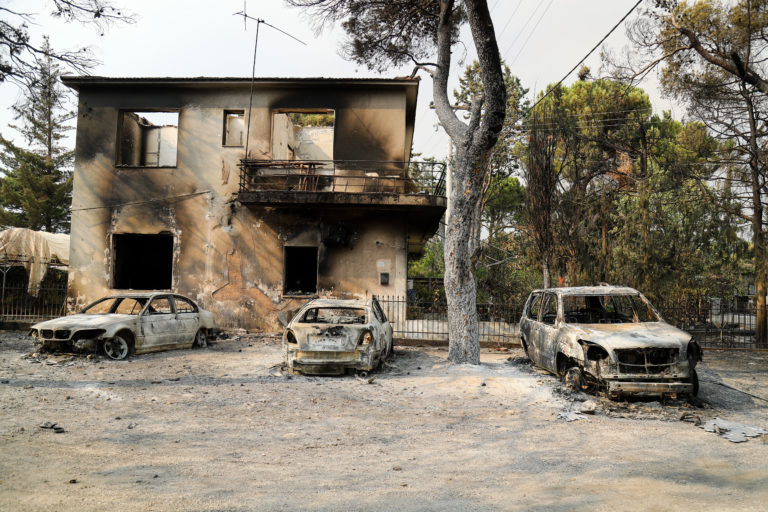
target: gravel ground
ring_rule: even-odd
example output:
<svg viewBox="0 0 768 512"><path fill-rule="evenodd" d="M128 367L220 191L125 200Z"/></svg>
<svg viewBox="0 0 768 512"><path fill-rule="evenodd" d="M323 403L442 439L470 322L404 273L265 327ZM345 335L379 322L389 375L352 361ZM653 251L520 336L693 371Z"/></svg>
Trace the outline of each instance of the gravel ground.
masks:
<svg viewBox="0 0 768 512"><path fill-rule="evenodd" d="M707 351L701 369L701 401L694 405L681 401L614 402L564 390L555 378L532 367L520 351L482 351L482 366L451 365L443 348L398 347L385 370L365 378L284 376L280 373L281 353L277 338L242 337L218 342L208 348L143 355L119 362L73 354L35 355L31 339L18 333L0 333L0 510L118 511L297 510L678 510L682 508L716 510L764 510L768 495L768 437L763 435L737 445L696 425L717 417L768 429L768 353Z"/></svg>

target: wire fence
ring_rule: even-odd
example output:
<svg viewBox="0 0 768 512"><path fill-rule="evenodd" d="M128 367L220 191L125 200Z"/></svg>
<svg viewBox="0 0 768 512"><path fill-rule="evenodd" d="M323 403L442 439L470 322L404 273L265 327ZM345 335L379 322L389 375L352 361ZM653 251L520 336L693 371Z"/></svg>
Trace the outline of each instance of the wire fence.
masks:
<svg viewBox="0 0 768 512"><path fill-rule="evenodd" d="M727 349L750 349L767 348L756 343L756 309L753 305L724 300L711 299L705 303L686 306L672 305L656 307L658 311L667 322L687 332L704 347ZM435 300L419 300L412 296L382 296L376 297L392 323L395 338L399 340L442 342L448 342L447 307L443 296L435 295ZM479 321L479 342L520 344L518 324L524 304L503 304L481 303L477 305Z"/></svg>
<svg viewBox="0 0 768 512"><path fill-rule="evenodd" d="M0 270L0 323L33 323L65 315L66 311L67 285L67 274L66 270L50 268L37 289L29 289L29 280L25 269L21 266L2 266Z"/></svg>

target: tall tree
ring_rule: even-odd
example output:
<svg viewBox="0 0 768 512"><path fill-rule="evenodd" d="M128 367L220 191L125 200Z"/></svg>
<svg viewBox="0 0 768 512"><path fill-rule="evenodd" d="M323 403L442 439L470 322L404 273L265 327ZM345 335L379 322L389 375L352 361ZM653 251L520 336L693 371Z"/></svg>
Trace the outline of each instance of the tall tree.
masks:
<svg viewBox="0 0 768 512"><path fill-rule="evenodd" d="M736 145L721 160L724 169L731 169L733 156L742 162L742 172L738 173L743 177L744 203L752 228L757 314L756 338L758 347L768 347L768 321L766 297L768 290L768 255L764 215L768 169L766 165L768 90L766 86L768 41L765 36L768 26L768 0L741 0L734 2L703 0L692 4L684 2L658 2L643 13L628 32L636 50L634 58L629 56L617 64L614 58L607 58L618 73L628 76L641 76L657 64L661 66L662 85L665 92L686 103L692 116L704 122L711 131L722 139Z"/></svg>
<svg viewBox="0 0 768 512"><path fill-rule="evenodd" d="M29 76L22 98L13 108L20 125L15 126L31 146L31 150L23 149L7 139L0 137L3 152L0 156L2 164L0 179L0 224L56 231L67 230L69 226L69 206L71 202L72 181L69 173L74 153L59 144L69 127L65 123L75 116L67 104L68 94L59 80L60 70L58 62L51 56L53 52L46 37L42 47L44 53L36 58L36 72Z"/></svg>
<svg viewBox="0 0 768 512"><path fill-rule="evenodd" d="M397 0L390 2L375 0L287 0L290 4L310 9L324 22L341 21L349 39L344 46L346 56L373 69L382 70L391 64L399 65L410 62L432 75L434 106L440 122L456 148L456 164L453 170L453 189L448 199L450 215L446 222L444 246L445 274L444 278L448 308L449 358L452 362L479 364L479 327L476 306L476 286L470 254L473 214L481 199L488 159L503 125L506 108L506 93L499 52L491 17L485 0ZM468 22L477 53L483 93L473 98L468 121L460 120L450 104L448 92L452 48L458 41L458 29L463 22Z"/></svg>

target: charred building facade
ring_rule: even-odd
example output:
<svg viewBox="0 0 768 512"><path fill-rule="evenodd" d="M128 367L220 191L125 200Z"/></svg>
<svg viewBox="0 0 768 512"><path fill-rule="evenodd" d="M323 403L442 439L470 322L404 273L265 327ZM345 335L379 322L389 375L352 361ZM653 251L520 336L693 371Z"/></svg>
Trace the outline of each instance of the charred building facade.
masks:
<svg viewBox="0 0 768 512"><path fill-rule="evenodd" d="M138 78L66 77L63 82L79 92L72 218L69 293L71 310L103 295L131 290L168 290L193 297L214 313L219 327L274 331L278 329L277 313L296 307L310 297L364 298L373 295L406 295L407 258L421 251L426 240L435 232L445 207L444 169L410 162L418 85L415 79L261 79L217 78Z"/></svg>

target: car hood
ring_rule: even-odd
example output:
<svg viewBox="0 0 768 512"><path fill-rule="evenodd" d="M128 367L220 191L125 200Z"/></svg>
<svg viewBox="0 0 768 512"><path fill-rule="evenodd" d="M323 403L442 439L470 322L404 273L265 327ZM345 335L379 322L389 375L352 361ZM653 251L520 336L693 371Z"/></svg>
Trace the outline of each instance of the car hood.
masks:
<svg viewBox="0 0 768 512"><path fill-rule="evenodd" d="M659 348L682 348L691 338L690 334L663 322L650 322L645 323L601 324L577 325L569 324L570 334L576 338L596 343L607 349L625 349L654 347Z"/></svg>
<svg viewBox="0 0 768 512"><path fill-rule="evenodd" d="M139 317L134 315L118 314L88 315L89 314L77 314L69 316L63 317L41 322L32 326L32 328L39 329L67 329L71 330L75 329L104 328L115 323L126 322L134 320Z"/></svg>

